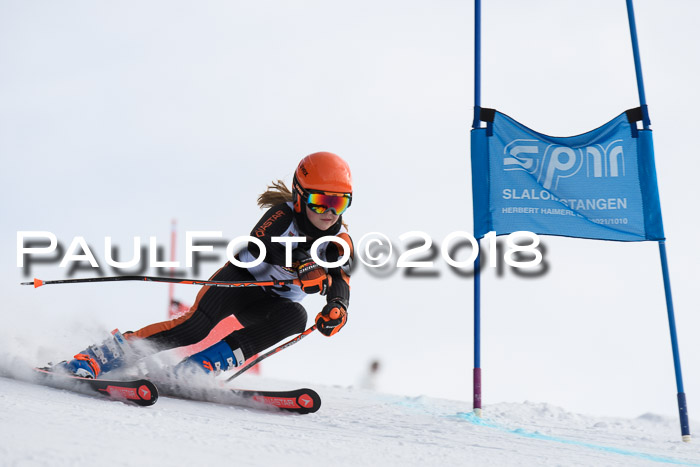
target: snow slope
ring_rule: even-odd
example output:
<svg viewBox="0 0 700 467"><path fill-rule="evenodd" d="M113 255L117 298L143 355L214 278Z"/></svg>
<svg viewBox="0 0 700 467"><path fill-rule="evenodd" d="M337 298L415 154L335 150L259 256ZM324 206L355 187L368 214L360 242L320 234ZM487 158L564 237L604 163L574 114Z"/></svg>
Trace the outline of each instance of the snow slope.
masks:
<svg viewBox="0 0 700 467"><path fill-rule="evenodd" d="M600 419L577 414L543 403L503 403L485 407L484 419L475 419L466 403L425 397L410 398L341 387L315 387L324 400L320 411L309 416L162 398L153 407L143 408L53 389L0 377L0 466L56 466L87 465L91 462L104 466L148 465L152 466L205 465L268 466L281 465L302 466L448 466L467 465L490 466L525 465L700 465L700 450L696 444L681 442L677 420L649 414L633 419ZM246 377L239 382L240 387L293 388L303 384Z"/></svg>

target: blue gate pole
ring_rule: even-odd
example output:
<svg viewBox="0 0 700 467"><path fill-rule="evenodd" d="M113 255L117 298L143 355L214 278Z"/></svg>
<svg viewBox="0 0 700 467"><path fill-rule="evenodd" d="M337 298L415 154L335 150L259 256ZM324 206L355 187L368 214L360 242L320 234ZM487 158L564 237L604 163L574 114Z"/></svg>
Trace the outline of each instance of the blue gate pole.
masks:
<svg viewBox="0 0 700 467"><path fill-rule="evenodd" d="M663 240L658 242L660 255L670 333L677 389L677 398L682 437L682 441L689 442L691 438L689 426L686 398L683 386L680 358L672 298L670 278L665 244ZM626 0L635 67L640 103L643 113L643 129L648 130L650 125L644 88L637 34L633 5L633 0Z"/></svg>
<svg viewBox="0 0 700 467"><path fill-rule="evenodd" d="M481 375L480 354L481 356L480 347L481 345L480 334L480 262L481 252L479 251L474 263L474 358L473 381L473 410L476 416L480 417L482 413ZM473 128L478 128L480 124L479 112L480 104L481 78L480 74L481 62L481 0L475 0L475 16L474 85L475 96L474 98L475 112L473 124ZM480 241L477 239L477 246L480 246Z"/></svg>
<svg viewBox="0 0 700 467"><path fill-rule="evenodd" d="M479 251L474 263L475 272L474 277L474 358L473 381L473 410L476 416L481 417L482 413L481 397L481 378L480 355L480 258L481 254ZM477 246L481 241L477 240Z"/></svg>
<svg viewBox="0 0 700 467"><path fill-rule="evenodd" d="M474 54L475 52L474 83L474 91L475 89L474 103L475 107L480 107L481 79L481 72L480 74L481 66L481 0L475 0L475 47ZM479 126L476 122L474 126L475 127Z"/></svg>
<svg viewBox="0 0 700 467"><path fill-rule="evenodd" d="M641 106L645 115L646 115L646 107L647 107L641 66L641 62L637 36L636 24L634 15L633 0L626 0L629 24L632 44L635 69L638 91ZM647 117L643 121L644 129L648 129L650 123Z"/></svg>
<svg viewBox="0 0 700 467"><path fill-rule="evenodd" d="M667 309L671 340L677 388L677 396L682 437L682 441L689 442L691 438L687 408L686 397L684 392L681 367L680 358L672 298L670 278L667 259L666 249L664 241L659 241L659 247Z"/></svg>

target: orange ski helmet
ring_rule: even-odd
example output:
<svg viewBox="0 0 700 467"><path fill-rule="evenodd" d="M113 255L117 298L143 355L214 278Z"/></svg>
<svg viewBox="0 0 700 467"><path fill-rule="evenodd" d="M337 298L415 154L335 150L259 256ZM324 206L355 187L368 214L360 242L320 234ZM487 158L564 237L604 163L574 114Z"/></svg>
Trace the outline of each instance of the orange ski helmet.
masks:
<svg viewBox="0 0 700 467"><path fill-rule="evenodd" d="M318 152L307 156L301 160L295 172L293 183L294 210L298 213L302 211L303 204L307 199L310 193L317 193L347 195L351 200L352 190L352 179L349 164L337 155L329 152Z"/></svg>

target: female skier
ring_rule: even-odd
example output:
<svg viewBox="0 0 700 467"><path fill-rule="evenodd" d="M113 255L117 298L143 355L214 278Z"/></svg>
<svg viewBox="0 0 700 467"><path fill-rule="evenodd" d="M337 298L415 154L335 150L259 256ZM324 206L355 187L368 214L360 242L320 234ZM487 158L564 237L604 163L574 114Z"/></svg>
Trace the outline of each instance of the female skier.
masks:
<svg viewBox="0 0 700 467"><path fill-rule="evenodd" d="M117 333L101 344L91 346L76 355L74 359L56 365L77 376L94 378L145 356L142 347L159 351L190 345L203 340L218 323L229 315L234 315L243 327L212 346L187 358L177 366L196 366L210 372L216 372L242 365L247 359L291 335L304 331L308 315L300 302L306 294L319 293L327 297L327 303L315 318L318 331L327 336L335 335L346 323L349 300L349 274L353 253L352 242L343 223L342 214L350 206L352 198L352 184L349 166L343 159L333 153L319 152L303 158L296 169L291 193L282 181L272 184L258 199L258 206L269 208L252 230L251 236L260 239L266 248L264 262L252 268L242 268L228 262L210 278L216 281L261 281L275 279L299 279L301 285L273 287L244 287L236 288L205 286L201 288L191 309L184 315L173 320L152 324L133 332ZM311 258L310 249L315 240L325 236L338 236L350 246L349 259L344 265L326 270ZM337 242L327 242L318 247L318 259L333 263L343 256L343 247ZM305 237L305 241L293 242L292 266L286 265L285 244L271 241L273 237ZM257 245L252 242L236 256L243 263L253 262L261 253ZM148 346L133 346L136 341L146 342Z"/></svg>

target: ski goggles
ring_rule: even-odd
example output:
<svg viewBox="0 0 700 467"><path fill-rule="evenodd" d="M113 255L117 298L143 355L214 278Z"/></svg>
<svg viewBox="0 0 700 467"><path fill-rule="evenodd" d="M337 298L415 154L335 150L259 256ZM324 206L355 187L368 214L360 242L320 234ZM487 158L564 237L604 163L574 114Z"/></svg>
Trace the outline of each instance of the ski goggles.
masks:
<svg viewBox="0 0 700 467"><path fill-rule="evenodd" d="M329 209L334 211L336 215L341 215L351 204L352 197L350 194L332 195L321 193L309 193L306 200L307 206L314 212L318 214L326 213Z"/></svg>

